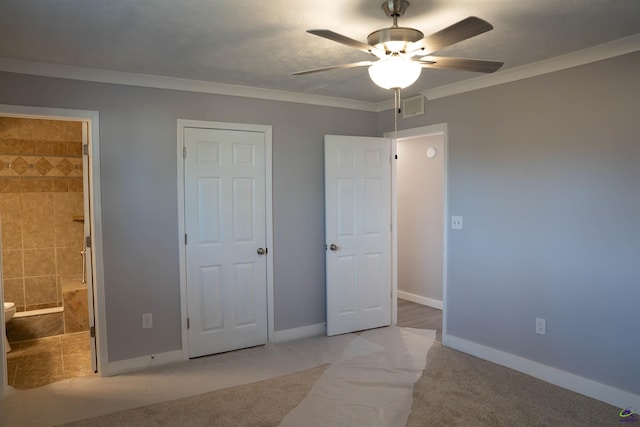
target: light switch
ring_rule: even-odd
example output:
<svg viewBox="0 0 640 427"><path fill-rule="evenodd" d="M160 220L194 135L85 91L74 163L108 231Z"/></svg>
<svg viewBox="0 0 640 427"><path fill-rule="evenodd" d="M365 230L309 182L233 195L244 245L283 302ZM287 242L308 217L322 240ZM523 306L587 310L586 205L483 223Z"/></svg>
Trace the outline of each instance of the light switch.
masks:
<svg viewBox="0 0 640 427"><path fill-rule="evenodd" d="M142 325L143 329L153 328L153 322L152 313L146 313L142 315Z"/></svg>

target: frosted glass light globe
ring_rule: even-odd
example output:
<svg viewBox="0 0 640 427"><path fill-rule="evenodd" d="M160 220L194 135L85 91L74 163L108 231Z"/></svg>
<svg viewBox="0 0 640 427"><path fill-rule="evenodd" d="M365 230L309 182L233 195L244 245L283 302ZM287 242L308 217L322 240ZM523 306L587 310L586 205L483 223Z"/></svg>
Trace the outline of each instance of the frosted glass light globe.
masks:
<svg viewBox="0 0 640 427"><path fill-rule="evenodd" d="M368 69L370 77L375 84L386 89L402 89L411 85L419 78L422 68L419 63L397 56L389 56L391 57L381 59L372 65Z"/></svg>

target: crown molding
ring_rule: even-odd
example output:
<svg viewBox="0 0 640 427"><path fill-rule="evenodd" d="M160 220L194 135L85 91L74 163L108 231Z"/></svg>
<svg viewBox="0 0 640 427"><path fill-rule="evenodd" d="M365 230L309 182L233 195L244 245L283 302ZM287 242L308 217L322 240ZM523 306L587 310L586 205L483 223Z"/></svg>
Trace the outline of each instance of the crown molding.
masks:
<svg viewBox="0 0 640 427"><path fill-rule="evenodd" d="M588 48L582 50L499 72L492 74L447 85L421 92L428 100L432 100L507 83L571 68L635 52L640 50L640 33L632 36Z"/></svg>
<svg viewBox="0 0 640 427"><path fill-rule="evenodd" d="M379 102L376 105L377 112L383 112L381 111L391 110L395 108L395 101L392 99Z"/></svg>
<svg viewBox="0 0 640 427"><path fill-rule="evenodd" d="M420 92L429 100L432 100L490 87L528 78L538 76L595 62L635 52L640 50L640 34L631 36L578 51L518 67L476 78L462 81ZM393 99L377 102L376 106L378 113L395 108Z"/></svg>
<svg viewBox="0 0 640 427"><path fill-rule="evenodd" d="M342 108L372 112L381 112L395 108L393 99L377 102L372 102L292 92L169 77L90 68L59 64L29 61L0 57L0 71L24 74L95 82L214 94ZM635 52L640 50L640 34L631 36L564 55L488 75L419 92L429 100L432 100L520 80L595 62Z"/></svg>
<svg viewBox="0 0 640 427"><path fill-rule="evenodd" d="M342 108L372 112L378 112L377 103L349 99L260 88L170 77L117 71L50 63L39 62L0 57L0 71L32 75L95 82L194 92L252 98Z"/></svg>

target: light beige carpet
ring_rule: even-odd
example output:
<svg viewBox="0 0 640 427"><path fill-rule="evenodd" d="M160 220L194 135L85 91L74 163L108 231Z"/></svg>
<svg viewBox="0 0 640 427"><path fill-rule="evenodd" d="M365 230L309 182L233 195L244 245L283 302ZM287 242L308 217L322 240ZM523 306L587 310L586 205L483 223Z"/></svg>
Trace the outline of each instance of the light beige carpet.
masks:
<svg viewBox="0 0 640 427"><path fill-rule="evenodd" d="M67 424L65 426L100 427L125 426L179 426L183 427L198 426L277 426L284 417L302 401L318 378L322 375L329 365L323 365L309 370L254 383L211 392L200 395L128 410Z"/></svg>
<svg viewBox="0 0 640 427"><path fill-rule="evenodd" d="M430 349L425 371L414 387L412 410L406 426L436 427L453 426L477 427L520 426L620 426L619 409L609 405L552 385L523 374L444 347L436 341ZM197 396L120 412L67 425L77 426L276 426L306 396L328 365L313 369L251 384L217 391Z"/></svg>
<svg viewBox="0 0 640 427"><path fill-rule="evenodd" d="M521 373L442 346L436 341L428 354L425 372L415 385L412 410L407 423L407 427L442 426L488 427L509 426L621 426L618 408L553 385Z"/></svg>

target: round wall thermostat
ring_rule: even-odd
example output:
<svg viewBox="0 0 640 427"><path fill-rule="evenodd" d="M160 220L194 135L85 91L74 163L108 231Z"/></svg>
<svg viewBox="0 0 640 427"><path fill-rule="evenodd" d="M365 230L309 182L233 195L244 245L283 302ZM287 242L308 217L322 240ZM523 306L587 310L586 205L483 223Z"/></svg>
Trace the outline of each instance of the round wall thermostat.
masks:
<svg viewBox="0 0 640 427"><path fill-rule="evenodd" d="M426 149L426 154L429 159L432 159L436 157L437 151L434 147L430 147Z"/></svg>

